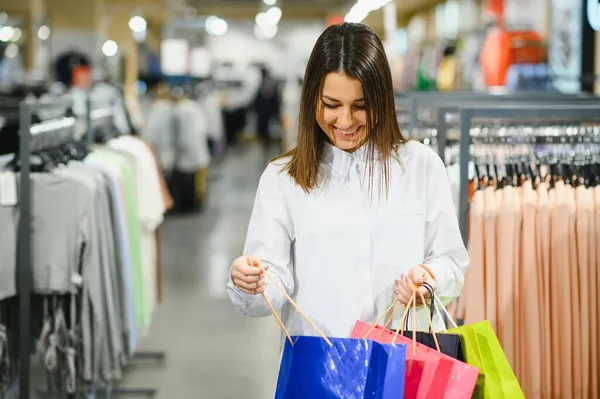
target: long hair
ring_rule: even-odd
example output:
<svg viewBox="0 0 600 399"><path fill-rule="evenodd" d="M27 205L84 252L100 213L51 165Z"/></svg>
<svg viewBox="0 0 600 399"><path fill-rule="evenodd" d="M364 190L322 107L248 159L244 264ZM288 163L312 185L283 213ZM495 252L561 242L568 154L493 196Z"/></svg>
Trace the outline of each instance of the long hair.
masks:
<svg viewBox="0 0 600 399"><path fill-rule="evenodd" d="M401 134L397 121L391 72L382 42L374 32L364 24L350 23L329 26L318 39L308 61L303 81L298 124L297 147L274 160L290 157L284 169L305 192L310 193L318 184L319 169L327 137L317 123L316 116L323 83L327 74L334 72L342 73L361 82L367 109L366 131L368 136L366 141L369 184L373 187L374 168L380 165L383 172L381 176L386 193L389 187L390 165L399 146L407 141Z"/></svg>

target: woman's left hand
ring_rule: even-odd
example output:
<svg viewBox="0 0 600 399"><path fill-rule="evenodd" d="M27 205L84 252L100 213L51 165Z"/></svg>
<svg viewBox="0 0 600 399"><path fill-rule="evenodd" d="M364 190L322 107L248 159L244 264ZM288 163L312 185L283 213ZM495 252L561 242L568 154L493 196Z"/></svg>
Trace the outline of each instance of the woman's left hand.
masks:
<svg viewBox="0 0 600 399"><path fill-rule="evenodd" d="M396 285L395 288L396 298L401 304L406 305L412 296L414 287L417 287L416 304L418 305L422 305L420 292L427 300L429 297L429 291L421 285L424 283L428 283L434 291L437 286L435 279L426 268L421 265L417 265L410 269L407 275L402 275L400 279L395 281Z"/></svg>

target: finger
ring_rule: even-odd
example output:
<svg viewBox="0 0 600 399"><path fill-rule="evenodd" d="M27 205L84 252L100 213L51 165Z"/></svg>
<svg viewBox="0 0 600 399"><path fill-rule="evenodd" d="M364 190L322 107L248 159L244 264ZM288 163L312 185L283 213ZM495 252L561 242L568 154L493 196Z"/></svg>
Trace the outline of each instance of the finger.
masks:
<svg viewBox="0 0 600 399"><path fill-rule="evenodd" d="M246 257L246 264L252 267L261 268L258 266L262 266L262 268L267 269L268 269L268 265L267 264L263 264L259 258L251 255Z"/></svg>
<svg viewBox="0 0 600 399"><path fill-rule="evenodd" d="M402 294L405 296L411 297L413 292L413 285L411 281L409 280L407 276L402 276L398 287L398 291L403 293Z"/></svg>
<svg viewBox="0 0 600 399"><path fill-rule="evenodd" d="M244 281L247 283L255 283L259 281L264 279L262 275L246 275L242 273L242 272L238 270L234 270L233 272L232 270L232 277L235 277Z"/></svg>
<svg viewBox="0 0 600 399"><path fill-rule="evenodd" d="M261 294L265 292L266 288L264 281L260 281L257 283L250 284L246 283L242 280L234 279L234 283L237 288L243 292L252 295Z"/></svg>
<svg viewBox="0 0 600 399"><path fill-rule="evenodd" d="M248 290L255 290L259 287L257 282L250 283L238 278L234 278L234 283L238 288Z"/></svg>
<svg viewBox="0 0 600 399"><path fill-rule="evenodd" d="M250 266L246 264L235 264L234 266L234 270L236 269L241 273L244 275L249 276L258 276L262 274L263 272L260 268L252 266Z"/></svg>
<svg viewBox="0 0 600 399"><path fill-rule="evenodd" d="M412 290L407 283L406 277L402 276L400 280L398 280L396 287L396 293L397 299L401 304L405 305L409 302L411 297L412 297Z"/></svg>
<svg viewBox="0 0 600 399"><path fill-rule="evenodd" d="M423 268L417 266L410 269L409 272L408 276L411 281L416 284L420 284L423 283L427 273Z"/></svg>
<svg viewBox="0 0 600 399"><path fill-rule="evenodd" d="M420 300L421 294L425 299L429 299L430 298L430 294L428 289L424 287L419 287L417 292L417 296Z"/></svg>
<svg viewBox="0 0 600 399"><path fill-rule="evenodd" d="M246 261L249 266L254 266L258 264L260 264L260 259L257 257L250 255L246 257Z"/></svg>

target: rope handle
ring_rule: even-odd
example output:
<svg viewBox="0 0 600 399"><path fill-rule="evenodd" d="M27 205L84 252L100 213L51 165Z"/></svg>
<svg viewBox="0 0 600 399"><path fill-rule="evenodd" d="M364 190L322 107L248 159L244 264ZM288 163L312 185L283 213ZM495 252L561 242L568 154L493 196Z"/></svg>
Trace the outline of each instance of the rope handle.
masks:
<svg viewBox="0 0 600 399"><path fill-rule="evenodd" d="M295 309L313 328L328 344L331 347L333 347L333 343L329 339L316 325L299 307L291 297L287 293L285 290L258 261L256 264L270 281L282 294L286 299ZM289 333L270 302L263 292L263 297L267 303L273 314L277 320L280 326L286 335L290 343L293 345L293 342Z"/></svg>
<svg viewBox="0 0 600 399"><path fill-rule="evenodd" d="M453 328L458 328L458 326L446 308L441 301L436 295L434 298L434 302L433 302L435 310L439 313L439 309L441 308L446 317L450 322L452 324ZM447 331L445 324L444 325L444 332L448 332Z"/></svg>
<svg viewBox="0 0 600 399"><path fill-rule="evenodd" d="M421 299L422 303L426 303L423 293L419 292L416 286L413 289L413 294L405 307L401 320L392 340L393 345L396 341L399 334L404 335L404 329L405 321L408 315L411 306L412 304L413 310L412 314L414 327L416 324L416 299L417 291ZM383 328L380 333L381 337L393 319L395 314L400 308L401 305L396 299L375 322L363 336L365 340L381 321L392 311L391 315L387 320ZM429 325L437 351L441 352L438 339L434 329L432 316L430 311L426 306ZM413 335L412 339L413 343L413 354L416 350L416 331L413 326Z"/></svg>

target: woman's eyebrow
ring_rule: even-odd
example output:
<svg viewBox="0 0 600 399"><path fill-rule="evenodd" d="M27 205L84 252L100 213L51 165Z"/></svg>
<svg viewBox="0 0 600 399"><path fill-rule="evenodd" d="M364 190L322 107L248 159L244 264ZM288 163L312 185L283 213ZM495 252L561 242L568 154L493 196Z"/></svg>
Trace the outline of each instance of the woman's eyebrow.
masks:
<svg viewBox="0 0 600 399"><path fill-rule="evenodd" d="M333 102L341 102L341 101L332 97L325 95L323 95L323 98ZM363 98L359 98L354 100L353 102L361 102L365 101L364 96Z"/></svg>

